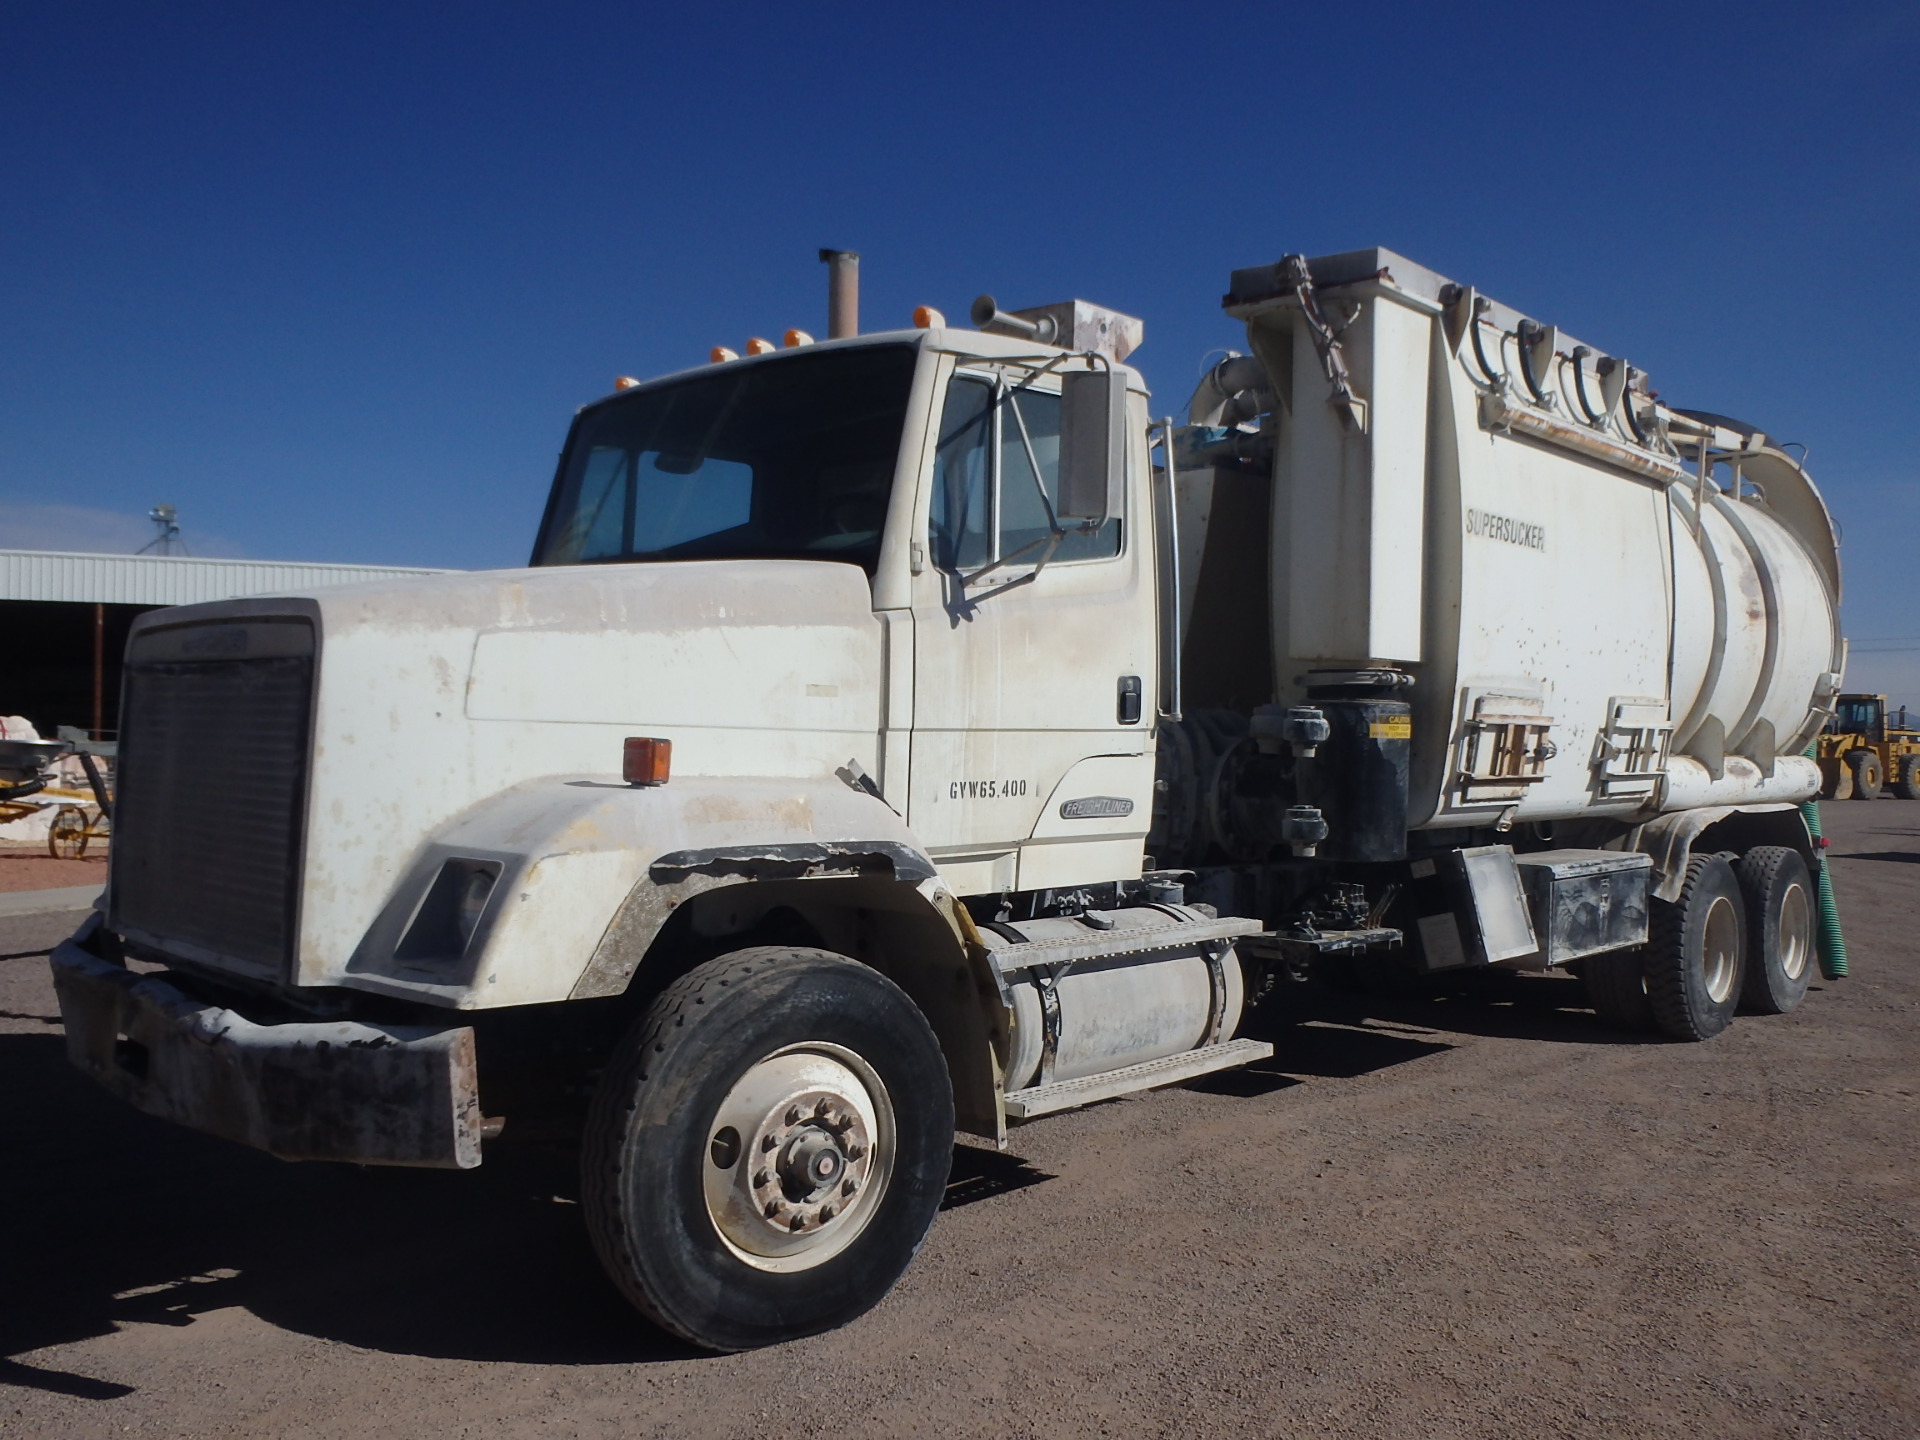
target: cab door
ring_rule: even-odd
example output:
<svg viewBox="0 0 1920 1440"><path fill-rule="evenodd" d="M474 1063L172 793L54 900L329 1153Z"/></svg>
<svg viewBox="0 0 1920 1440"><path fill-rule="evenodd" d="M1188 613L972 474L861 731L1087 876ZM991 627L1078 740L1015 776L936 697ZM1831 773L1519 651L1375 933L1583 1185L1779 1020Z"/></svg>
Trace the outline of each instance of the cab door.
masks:
<svg viewBox="0 0 1920 1440"><path fill-rule="evenodd" d="M923 480L921 539L911 583L915 667L908 820L958 894L1068 887L1137 875L1152 806L1155 631L1151 534L1143 522L1144 400L1129 395L1129 476L1121 511L1094 530L1055 520L1062 417L1058 378L1018 366L961 364L947 374L933 455Z"/></svg>

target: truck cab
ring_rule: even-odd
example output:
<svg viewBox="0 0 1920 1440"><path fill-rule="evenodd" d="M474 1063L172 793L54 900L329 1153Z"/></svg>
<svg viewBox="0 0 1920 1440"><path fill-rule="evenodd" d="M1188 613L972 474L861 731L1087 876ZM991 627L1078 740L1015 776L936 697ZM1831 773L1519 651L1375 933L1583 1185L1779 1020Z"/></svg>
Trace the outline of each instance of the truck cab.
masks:
<svg viewBox="0 0 1920 1440"><path fill-rule="evenodd" d="M1145 462L1145 392L1136 375L1098 355L1046 354L1019 340L940 328L817 344L634 388L584 410L575 425L532 560L537 572L559 569L612 585L634 565L702 563L708 570L670 572L719 605L735 585L766 584L768 609L714 626L707 641L673 632L693 670L662 694L652 656L616 668L653 692L615 707L629 725L650 712L688 775L768 773L767 733L784 731L782 771L815 776L852 764L917 836L955 894L1092 884L1138 868L1152 781L1150 705L1156 703L1156 558ZM1095 491L1075 515L1061 460L1073 463L1075 386L1102 412L1079 422L1082 454L1099 439ZM524 640L529 658L510 667L519 682L558 697L581 683L544 639ZM1117 802L1063 823L1061 804L1105 794ZM747 724L738 705L743 683L769 687ZM818 631L793 627L817 594ZM704 706L714 721L694 724L674 704Z"/></svg>

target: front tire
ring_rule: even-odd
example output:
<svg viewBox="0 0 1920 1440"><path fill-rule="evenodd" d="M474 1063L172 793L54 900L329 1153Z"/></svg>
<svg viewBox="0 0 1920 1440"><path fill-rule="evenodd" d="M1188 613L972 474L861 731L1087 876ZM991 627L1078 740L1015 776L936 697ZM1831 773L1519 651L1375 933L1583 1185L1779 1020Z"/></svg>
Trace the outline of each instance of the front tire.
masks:
<svg viewBox="0 0 1920 1440"><path fill-rule="evenodd" d="M1750 850L1739 863L1738 876L1747 904L1748 942L1742 998L1743 1008L1762 1014L1783 1014L1795 1008L1807 993L1814 969L1814 887L1808 867L1798 852L1787 847L1761 846Z"/></svg>
<svg viewBox="0 0 1920 1440"><path fill-rule="evenodd" d="M1720 1033L1731 1022L1740 999L1746 948L1745 902L1729 859L1719 854L1695 854L1689 862L1680 894L1675 903L1653 900L1645 958L1646 990L1658 1029L1676 1039L1702 1041Z"/></svg>
<svg viewBox="0 0 1920 1440"><path fill-rule="evenodd" d="M1848 758L1848 765L1853 783L1853 799L1872 800L1879 798L1882 792L1884 776L1879 756L1871 750L1860 750L1852 753Z"/></svg>
<svg viewBox="0 0 1920 1440"><path fill-rule="evenodd" d="M922 1013L900 989L866 966L823 950L761 946L709 960L666 989L620 1044L590 1108L583 1159L583 1199L593 1243L615 1283L635 1306L667 1331L705 1349L737 1351L794 1339L845 1324L878 1303L909 1265L938 1211L952 1158L953 1104L944 1058Z"/></svg>

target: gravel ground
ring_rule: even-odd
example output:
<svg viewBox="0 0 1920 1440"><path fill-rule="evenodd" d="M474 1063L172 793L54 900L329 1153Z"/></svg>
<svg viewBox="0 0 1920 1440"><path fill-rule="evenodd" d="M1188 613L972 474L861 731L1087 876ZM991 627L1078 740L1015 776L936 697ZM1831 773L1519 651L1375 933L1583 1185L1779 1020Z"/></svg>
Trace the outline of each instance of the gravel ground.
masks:
<svg viewBox="0 0 1920 1440"><path fill-rule="evenodd" d="M0 1155L0 1434L289 1436L1088 1435L1458 1437L1913 1436L1920 1433L1920 1187L1916 1187L1920 980L1914 947L1920 803L1825 806L1854 972L1782 1019L1748 1018L1708 1045L1660 1043L1602 1028L1568 981L1536 977L1479 1000L1405 1004L1312 997L1270 1028L1280 1051L1267 1067L1049 1120L1017 1133L1012 1155L961 1147L948 1207L907 1279L875 1312L846 1330L752 1355L704 1358L667 1343L623 1308L591 1258L565 1166L507 1151L469 1175L287 1165L125 1112L64 1066L46 971L35 960L0 963ZM69 919L0 921L0 954L47 944Z"/></svg>
<svg viewBox="0 0 1920 1440"><path fill-rule="evenodd" d="M79 859L68 860L51 857L44 842L31 845L0 842L0 893L104 884L107 870L107 842L103 839L89 843L87 854ZM20 948L9 944L8 949Z"/></svg>

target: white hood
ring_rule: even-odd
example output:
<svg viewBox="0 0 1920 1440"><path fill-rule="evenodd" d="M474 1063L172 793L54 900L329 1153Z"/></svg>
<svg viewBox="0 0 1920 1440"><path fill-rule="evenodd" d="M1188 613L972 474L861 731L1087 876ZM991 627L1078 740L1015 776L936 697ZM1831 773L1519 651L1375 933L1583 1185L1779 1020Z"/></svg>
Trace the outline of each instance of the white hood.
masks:
<svg viewBox="0 0 1920 1440"><path fill-rule="evenodd" d="M623 737L643 734L673 741L673 776L826 778L851 759L876 769L883 645L865 574L851 565L788 561L715 561L480 572L312 591L319 610L319 669L301 909L301 976L335 972L427 841L474 805L537 776L618 777Z"/></svg>

